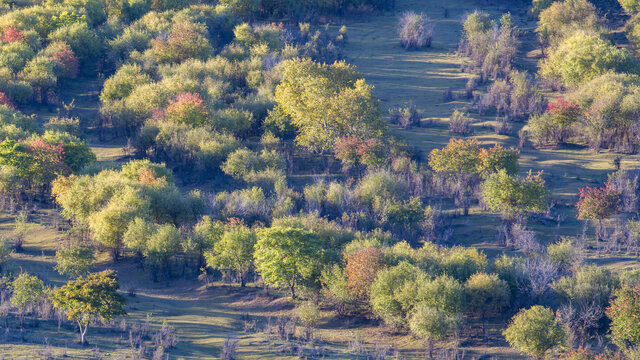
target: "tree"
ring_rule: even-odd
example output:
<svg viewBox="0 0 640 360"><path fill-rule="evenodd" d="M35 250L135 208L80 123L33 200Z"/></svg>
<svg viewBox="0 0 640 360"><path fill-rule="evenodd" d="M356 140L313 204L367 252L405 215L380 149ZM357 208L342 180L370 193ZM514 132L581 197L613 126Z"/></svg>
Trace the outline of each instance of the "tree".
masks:
<svg viewBox="0 0 640 360"><path fill-rule="evenodd" d="M638 0L618 0L620 4L626 12L633 15L633 14L637 14L640 10L640 1Z"/></svg>
<svg viewBox="0 0 640 360"><path fill-rule="evenodd" d="M312 151L323 152L332 149L337 140L346 136L354 136L360 139L376 138L385 139L387 131L387 123L382 117L378 102L372 95L372 86L366 84L364 80L352 67L343 62L339 62L329 65L317 63L309 59L294 59L283 62L281 66L282 81L276 88L275 99L280 109L292 119L292 123L297 129L296 143Z"/></svg>
<svg viewBox="0 0 640 360"><path fill-rule="evenodd" d="M73 278L77 278L84 275L89 272L90 267L94 259L93 249L87 246L77 245L59 249L56 253L56 260L57 264L55 268L60 274L69 276Z"/></svg>
<svg viewBox="0 0 640 360"><path fill-rule="evenodd" d="M405 307L400 296L406 284L409 284L411 289L415 289L414 282L424 274L415 266L405 261L396 266L379 271L375 280L371 286L370 295L370 302L373 312L379 317L388 325L395 327L400 327L405 321ZM415 297L411 302L415 302Z"/></svg>
<svg viewBox="0 0 640 360"><path fill-rule="evenodd" d="M507 282L499 278L497 274L476 273L469 278L464 285L467 305L469 310L480 315L483 322L483 334L486 330L486 324L485 319L487 315L491 316L497 314L501 311L509 304L510 296L510 290Z"/></svg>
<svg viewBox="0 0 640 360"><path fill-rule="evenodd" d="M374 281L379 270L381 270L384 264L383 252L379 248L371 247L356 250L347 256L345 269L346 273L348 287L352 294L361 300L368 301L370 293L371 285Z"/></svg>
<svg viewBox="0 0 640 360"><path fill-rule="evenodd" d="M465 293L469 310L480 314L483 319L488 315L495 315L508 305L510 297L510 293L509 287L506 281L499 279L497 274L477 273L469 278L465 284Z"/></svg>
<svg viewBox="0 0 640 360"><path fill-rule="evenodd" d="M550 51L548 57L541 63L540 74L547 80L558 82L565 86L575 86L608 72L613 72L637 74L640 70L640 63L625 49L619 49L598 35L590 34L583 31L578 31Z"/></svg>
<svg viewBox="0 0 640 360"><path fill-rule="evenodd" d="M433 149L429 155L429 164L434 171L439 172L459 174L468 173L475 173L481 164L479 156L480 152L480 147L477 139L473 138L468 140L451 138L448 144L442 149Z"/></svg>
<svg viewBox="0 0 640 360"><path fill-rule="evenodd" d="M65 311L69 320L74 321L78 324L81 337L81 344L85 344L85 336L89 326L95 320L107 321L127 313L124 309L125 299L118 293L119 285L114 271L110 270L106 270L101 272L88 275L69 282L60 288L54 291L51 299L54 307Z"/></svg>
<svg viewBox="0 0 640 360"><path fill-rule="evenodd" d="M223 233L219 241L214 244L212 251L205 253L208 266L222 270L231 270L236 272L240 280L241 287L245 286L247 276L253 265L254 251L254 247L257 241L255 233L250 229L243 225L239 225L231 228Z"/></svg>
<svg viewBox="0 0 640 360"><path fill-rule="evenodd" d="M167 119L174 122L187 124L194 127L206 125L209 121L209 114L203 99L199 93L184 92L177 95L175 99L170 101L165 111Z"/></svg>
<svg viewBox="0 0 640 360"><path fill-rule="evenodd" d="M538 26L536 30L543 49L548 46L557 44L563 39L577 30L586 30L593 33L599 33L600 29L600 19L598 18L595 6L586 0L566 0L562 1L556 1L540 12Z"/></svg>
<svg viewBox="0 0 640 360"><path fill-rule="evenodd" d="M415 308L409 320L409 327L412 333L428 342L429 357L433 359L433 342L445 338L451 326L451 324L446 315L443 311L431 307L424 303L420 303Z"/></svg>
<svg viewBox="0 0 640 360"><path fill-rule="evenodd" d="M11 242L7 239L3 237L0 237L0 271L1 273L4 266L10 258L13 250L12 247Z"/></svg>
<svg viewBox="0 0 640 360"><path fill-rule="evenodd" d="M602 239L602 221L609 216L613 215L617 212L620 199L618 194L608 186L598 188L586 187L579 189L579 200L576 204L578 211L578 219L582 220L586 219L597 220L598 225L596 231L598 240Z"/></svg>
<svg viewBox="0 0 640 360"><path fill-rule="evenodd" d="M492 211L499 211L508 219L525 214L529 212L545 212L548 193L541 172L535 175L530 172L525 178L519 178L508 174L503 170L489 176L485 181L482 187L482 192L483 200Z"/></svg>
<svg viewBox="0 0 640 360"><path fill-rule="evenodd" d="M179 251L182 238L179 230L172 224L164 224L158 226L154 233L151 234L147 241L143 254L145 258L145 262L152 268L154 281L156 280L157 270L164 269L168 279L170 270L170 259Z"/></svg>
<svg viewBox="0 0 640 360"><path fill-rule="evenodd" d="M503 334L512 347L537 359L543 359L546 352L554 347L563 346L566 340L566 334L561 324L555 319L553 310L537 305L527 309L522 309L512 318L508 327Z"/></svg>
<svg viewBox="0 0 640 360"><path fill-rule="evenodd" d="M482 148L479 153L480 163L479 172L486 176L487 175L498 172L499 170L504 169L507 174L512 175L516 174L519 169L518 161L520 153L519 150L511 148L505 148L498 144L489 149Z"/></svg>
<svg viewBox="0 0 640 360"><path fill-rule="evenodd" d="M12 281L11 286L12 289L11 304L17 308L20 316L20 324L22 327L24 316L31 311L43 299L45 287L43 282L35 276L25 273L21 273L17 278Z"/></svg>
<svg viewBox="0 0 640 360"><path fill-rule="evenodd" d="M321 258L322 252L317 234L309 230L289 227L270 227L257 232L258 239L255 248L255 258L257 271L261 274L266 284L271 285L280 285L285 284L289 287L292 298L296 297L295 289L300 280L312 275L319 259Z"/></svg>
<svg viewBox="0 0 640 360"><path fill-rule="evenodd" d="M640 345L640 282L633 284L624 284L614 292L614 298L610 306L606 309L606 313L612 322L610 326L611 337L615 344L622 349L626 349Z"/></svg>

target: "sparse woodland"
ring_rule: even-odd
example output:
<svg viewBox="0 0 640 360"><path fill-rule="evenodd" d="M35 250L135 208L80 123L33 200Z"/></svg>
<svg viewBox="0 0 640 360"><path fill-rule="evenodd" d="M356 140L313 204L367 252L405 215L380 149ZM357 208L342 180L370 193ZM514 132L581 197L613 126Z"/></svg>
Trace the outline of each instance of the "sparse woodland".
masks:
<svg viewBox="0 0 640 360"><path fill-rule="evenodd" d="M640 359L640 1L622 0L417 1L348 0L330 1L220 0L209 2L182 0L19 0L0 3L0 359L415 359L522 359L603 360Z"/></svg>

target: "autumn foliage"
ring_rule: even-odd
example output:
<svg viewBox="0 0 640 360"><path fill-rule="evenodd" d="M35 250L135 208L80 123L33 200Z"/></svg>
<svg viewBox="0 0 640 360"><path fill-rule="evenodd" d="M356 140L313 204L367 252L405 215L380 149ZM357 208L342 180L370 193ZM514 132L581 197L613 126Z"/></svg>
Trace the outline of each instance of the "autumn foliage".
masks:
<svg viewBox="0 0 640 360"><path fill-rule="evenodd" d="M377 273L383 266L383 252L378 248L369 247L359 250L351 254L347 258L346 268L347 282L348 286L352 294L362 299L369 299L370 288L376 277Z"/></svg>
<svg viewBox="0 0 640 360"><path fill-rule="evenodd" d="M578 219L582 220L586 219L601 220L616 213L619 202L619 195L614 190L607 187L596 188L588 187L579 189L579 200L576 206L578 210Z"/></svg>
<svg viewBox="0 0 640 360"><path fill-rule="evenodd" d="M185 92L177 95L175 99L170 102L165 111L166 117L173 122L184 123L194 126L201 126L208 122L208 115L209 115L202 97L197 93Z"/></svg>
<svg viewBox="0 0 640 360"><path fill-rule="evenodd" d="M7 42L10 43L22 41L24 39L24 35L22 31L12 26L9 26L4 29L1 39L3 42Z"/></svg>

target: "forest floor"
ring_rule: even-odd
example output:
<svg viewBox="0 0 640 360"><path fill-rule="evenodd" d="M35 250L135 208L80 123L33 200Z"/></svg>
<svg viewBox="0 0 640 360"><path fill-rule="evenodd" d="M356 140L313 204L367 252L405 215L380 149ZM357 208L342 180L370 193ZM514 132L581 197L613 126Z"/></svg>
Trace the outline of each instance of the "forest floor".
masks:
<svg viewBox="0 0 640 360"><path fill-rule="evenodd" d="M477 0L453 0L446 2L417 0L397 0L397 12L346 21L349 39L343 51L346 61L356 66L370 84L376 87L375 93L385 108L413 103L423 115L421 127L395 130L424 154L447 143L451 136L447 129L448 118L455 108L470 108L469 100L460 98L447 102L442 101L445 90L450 89L455 93L463 92L470 75L459 71L462 60L454 53L461 35L463 15L476 9ZM168 282L152 282L149 274L141 272L134 260L123 260L114 264L103 254L98 260L97 268L116 268L128 301L129 321L144 321L149 314L156 329L164 320L178 329L179 345L169 351L170 359L217 359L226 339L238 340L239 359L298 358L284 342L274 339L269 341L263 330L270 317L274 325L276 317L291 314L294 304L290 299L274 292L268 293L253 284L246 289L219 283L207 288L200 282L178 278ZM553 221L538 218L530 221L529 226L542 240L551 241L561 236L577 236L582 230L582 223L575 220L574 204L578 187L600 185L614 169L612 160L617 154L606 152L594 153L583 147L535 149L529 146L522 151L521 172L544 170L544 177L558 203L556 210L565 219L559 226ZM424 358L424 344L409 335L390 332L379 326L376 321L339 317L331 311L325 311L314 343L302 342L305 354L315 353L318 358L344 359L367 358L353 350L359 340L371 353L387 351L391 356L397 350L402 358ZM96 359L96 346L103 356L121 353L128 343L128 333L94 326L88 331L89 347L79 347L76 342L76 335L69 325L59 331L54 321L43 321L35 328L30 328L23 334L6 334L0 346L0 359L43 359L49 350L58 358ZM60 285L65 280L53 270L55 250L66 234L58 230L64 223L52 208L33 213L24 251L13 255L9 270L37 273L51 285ZM496 240L500 217L473 208L470 216L455 216L452 221L454 242L481 248L491 256L504 252ZM396 30L398 14L406 10L423 11L436 22L433 46L425 51L405 51L400 45ZM461 347L467 358L520 359L507 345L500 334L505 325L504 321L489 322L488 338L472 333L466 335ZM98 117L100 80L78 79L60 99L67 105L74 98L75 111L86 125ZM493 129L495 117L471 115L476 118L474 136L484 144L517 145L517 136L496 135ZM126 140L102 143L90 137L90 144L102 163L126 159ZM482 7L496 17L510 10L527 37L535 25L523 8ZM637 260L620 256L598 257L594 255L590 260L615 268L638 267ZM517 64L523 69L534 71L540 53L534 48L524 48ZM0 235L9 236L13 230L14 216L5 214L0 216ZM60 111L50 108L33 109L43 122ZM623 155L622 168L638 167L638 157ZM255 320L257 332L245 329ZM514 135L525 124L519 123L514 130ZM19 341L21 335L28 341Z"/></svg>

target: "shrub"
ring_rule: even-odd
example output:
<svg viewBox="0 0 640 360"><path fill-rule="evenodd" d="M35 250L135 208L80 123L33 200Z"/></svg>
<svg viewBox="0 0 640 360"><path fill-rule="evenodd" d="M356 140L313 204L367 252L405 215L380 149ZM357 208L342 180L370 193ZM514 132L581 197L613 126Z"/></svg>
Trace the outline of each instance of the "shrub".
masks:
<svg viewBox="0 0 640 360"><path fill-rule="evenodd" d="M421 274L420 270L416 267L406 262L403 262L394 267L380 271L377 276L371 287L370 303L375 314L384 320L387 325L399 327L405 322L402 303L399 301L398 297L405 284L415 281Z"/></svg>
<svg viewBox="0 0 640 360"><path fill-rule="evenodd" d="M526 177L521 179L507 174L505 170L502 170L489 176L485 181L482 188L482 192L483 200L491 210L502 212L507 218L526 214L528 212L535 212L540 213L545 211L548 194L544 181L541 176L541 173L534 175L530 172Z"/></svg>
<svg viewBox="0 0 640 360"><path fill-rule="evenodd" d="M640 1L636 0L618 0L620 4L626 12L633 15L633 14L637 14L640 10Z"/></svg>
<svg viewBox="0 0 640 360"><path fill-rule="evenodd" d="M421 13L420 14L410 11L402 14L399 21L398 29L402 45L407 49L418 49L431 46L434 25L426 15Z"/></svg>
<svg viewBox="0 0 640 360"><path fill-rule="evenodd" d="M413 126L420 126L420 119L421 117L415 105L411 104L403 107L396 108L389 111L390 115L390 119L391 123L397 124L406 129L407 129Z"/></svg>
<svg viewBox="0 0 640 360"><path fill-rule="evenodd" d="M407 197L408 193L407 185L400 180L397 176L387 171L381 170L379 171L370 173L365 176L358 184L355 191L357 198L365 204L373 205L374 201L379 200L400 200Z"/></svg>
<svg viewBox="0 0 640 360"><path fill-rule="evenodd" d="M503 333L506 339L512 347L537 359L542 359L547 351L555 347L564 345L566 338L566 334L560 323L555 319L553 311L551 309L540 306L534 306L528 309L521 309L520 312L513 317L508 327Z"/></svg>
<svg viewBox="0 0 640 360"><path fill-rule="evenodd" d="M471 125L473 121L467 114L458 110L455 110L449 119L449 132L460 135L470 135L473 133L473 129Z"/></svg>
<svg viewBox="0 0 640 360"><path fill-rule="evenodd" d="M100 38L97 35L94 30L90 29L86 22L75 22L75 23L61 27L49 35L49 40L54 41L59 41L67 43L77 58L82 62L89 62L94 60L100 56L102 46Z"/></svg>
<svg viewBox="0 0 640 360"><path fill-rule="evenodd" d="M209 122L209 115L201 95L197 93L179 93L174 100L170 100L169 104L165 110L167 119L174 122L184 123L194 127L205 125Z"/></svg>

